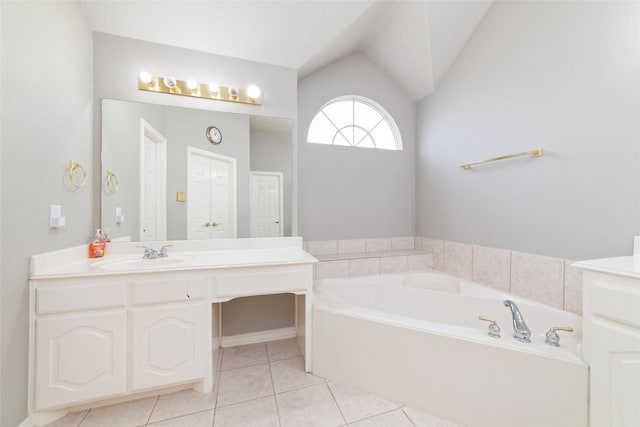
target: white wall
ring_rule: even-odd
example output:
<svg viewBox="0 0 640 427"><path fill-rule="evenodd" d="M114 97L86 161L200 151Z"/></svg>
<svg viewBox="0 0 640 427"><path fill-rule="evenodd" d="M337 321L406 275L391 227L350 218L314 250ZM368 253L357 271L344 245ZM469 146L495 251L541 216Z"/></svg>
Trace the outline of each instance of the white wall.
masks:
<svg viewBox="0 0 640 427"><path fill-rule="evenodd" d="M298 84L298 175L299 233L307 240L372 238L377 237L412 236L414 231L415 143L415 104L362 53L353 53L301 79ZM380 104L394 118L402 135L403 151L374 150L306 143L309 126L314 116L326 102L343 95L357 95L369 98Z"/></svg>
<svg viewBox="0 0 640 427"><path fill-rule="evenodd" d="M86 186L79 190L71 190L65 180L65 172L70 160L78 161L91 173L94 155L92 140L92 53L91 32L78 2L2 2L1 27L2 74L1 115L1 194L0 199L2 220L0 234L1 252L1 347L2 397L0 426L17 426L27 415L28 331L28 287L29 259L30 255L89 242L93 225L92 212L94 181L90 175ZM60 204L67 219L66 229L49 229L48 216L50 204Z"/></svg>
<svg viewBox="0 0 640 427"><path fill-rule="evenodd" d="M565 258L580 259L631 254L632 235L640 233L640 64L640 2L495 2L435 93L418 104L417 235ZM544 157L510 160L463 171L458 164L531 149L544 148Z"/></svg>

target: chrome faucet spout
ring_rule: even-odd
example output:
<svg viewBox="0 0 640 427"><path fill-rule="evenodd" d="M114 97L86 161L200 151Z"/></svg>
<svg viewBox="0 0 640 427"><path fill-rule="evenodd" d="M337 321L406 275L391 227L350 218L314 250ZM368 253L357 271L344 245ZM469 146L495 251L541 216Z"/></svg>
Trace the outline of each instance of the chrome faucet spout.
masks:
<svg viewBox="0 0 640 427"><path fill-rule="evenodd" d="M530 342L531 331L527 326L517 306L514 301L508 300L504 300L504 305L510 309L512 316L514 331L514 338L520 341L525 342Z"/></svg>

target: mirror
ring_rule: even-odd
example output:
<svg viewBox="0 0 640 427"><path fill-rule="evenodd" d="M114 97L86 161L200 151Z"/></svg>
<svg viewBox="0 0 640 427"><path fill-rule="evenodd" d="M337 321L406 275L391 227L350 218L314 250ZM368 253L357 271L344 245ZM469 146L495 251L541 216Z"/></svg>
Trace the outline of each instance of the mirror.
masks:
<svg viewBox="0 0 640 427"><path fill-rule="evenodd" d="M183 240L193 238L291 236L292 200L292 120L286 119L104 99L102 103L102 126L101 225L114 239L130 236L131 240ZM221 132L221 141L208 141L207 130L212 126Z"/></svg>

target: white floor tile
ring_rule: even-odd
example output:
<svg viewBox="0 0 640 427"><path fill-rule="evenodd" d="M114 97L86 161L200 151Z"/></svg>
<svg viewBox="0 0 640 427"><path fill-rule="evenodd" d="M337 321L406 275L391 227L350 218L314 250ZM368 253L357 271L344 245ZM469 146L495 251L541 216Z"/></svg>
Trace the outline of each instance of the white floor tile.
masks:
<svg viewBox="0 0 640 427"><path fill-rule="evenodd" d="M91 409L87 415L80 424L81 427L134 427L146 424L158 397L150 397L127 402L121 403L105 407Z"/></svg>
<svg viewBox="0 0 640 427"><path fill-rule="evenodd" d="M241 403L218 408L216 411L214 422L214 427L279 427L279 422L274 395Z"/></svg>
<svg viewBox="0 0 640 427"><path fill-rule="evenodd" d="M298 427L302 426L309 427L337 427L345 424L345 421L340 412L337 405L330 392L327 384L322 384L315 386L309 387L280 394L276 394L276 398L280 419L281 426L286 427L293 426Z"/></svg>
<svg viewBox="0 0 640 427"><path fill-rule="evenodd" d="M313 385L320 384L326 382L323 378L304 372L304 358L300 357L299 358L289 359L271 363L271 373L273 380L274 389L276 393L292 390Z"/></svg>
<svg viewBox="0 0 640 427"><path fill-rule="evenodd" d="M412 421L416 427L462 427L462 426L451 421L436 417L427 413L419 411L415 409L407 407L404 407L403 410Z"/></svg>
<svg viewBox="0 0 640 427"><path fill-rule="evenodd" d="M395 403L352 387L342 385L335 383L329 383L329 386L338 405L347 422L351 423L360 420L391 411L400 407L400 405Z"/></svg>
<svg viewBox="0 0 640 427"><path fill-rule="evenodd" d="M187 415L162 421L155 423L149 424L149 427L211 427L213 422L214 414L214 410L210 410Z"/></svg>
<svg viewBox="0 0 640 427"><path fill-rule="evenodd" d="M400 409L396 410L365 419L349 425L351 426L366 427L413 427L413 424L403 411Z"/></svg>
<svg viewBox="0 0 640 427"><path fill-rule="evenodd" d="M222 358L221 371L254 365L268 362L268 361L265 343L258 343L254 344L251 344L239 346L224 348Z"/></svg>
<svg viewBox="0 0 640 427"><path fill-rule="evenodd" d="M220 372L220 379L217 402L217 407L228 405L258 398L268 396L273 394L273 388L268 364L262 364L253 366L225 371Z"/></svg>
<svg viewBox="0 0 640 427"><path fill-rule="evenodd" d="M268 356L270 362L303 356L296 338L291 338L289 339L268 342L266 343Z"/></svg>
<svg viewBox="0 0 640 427"><path fill-rule="evenodd" d="M47 427L77 427L82 420L87 414L90 411L86 410L84 411L72 412L67 414L61 418L50 423L45 426Z"/></svg>
<svg viewBox="0 0 640 427"><path fill-rule="evenodd" d="M149 421L150 423L202 411L213 409L215 406L215 395L213 392L209 393L200 393L190 389L160 396Z"/></svg>

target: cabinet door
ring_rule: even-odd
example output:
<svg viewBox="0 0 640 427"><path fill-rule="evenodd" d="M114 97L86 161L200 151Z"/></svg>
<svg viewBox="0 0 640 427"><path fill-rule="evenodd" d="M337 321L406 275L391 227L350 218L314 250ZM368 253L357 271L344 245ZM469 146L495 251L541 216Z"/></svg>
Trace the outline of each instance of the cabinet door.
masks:
<svg viewBox="0 0 640 427"><path fill-rule="evenodd" d="M126 312L122 310L91 314L79 314L47 317L36 320L35 379L35 406L37 410L65 406L123 393L126 387Z"/></svg>
<svg viewBox="0 0 640 427"><path fill-rule="evenodd" d="M593 317L591 324L592 336L592 342L597 344L591 349L591 383L590 404L591 426L596 427L604 426L611 427L636 427L640 425L640 330Z"/></svg>
<svg viewBox="0 0 640 427"><path fill-rule="evenodd" d="M132 326L131 379L131 387L133 391L186 382L205 378L206 342L206 308L204 303L186 303L142 308L136 308L131 311Z"/></svg>

